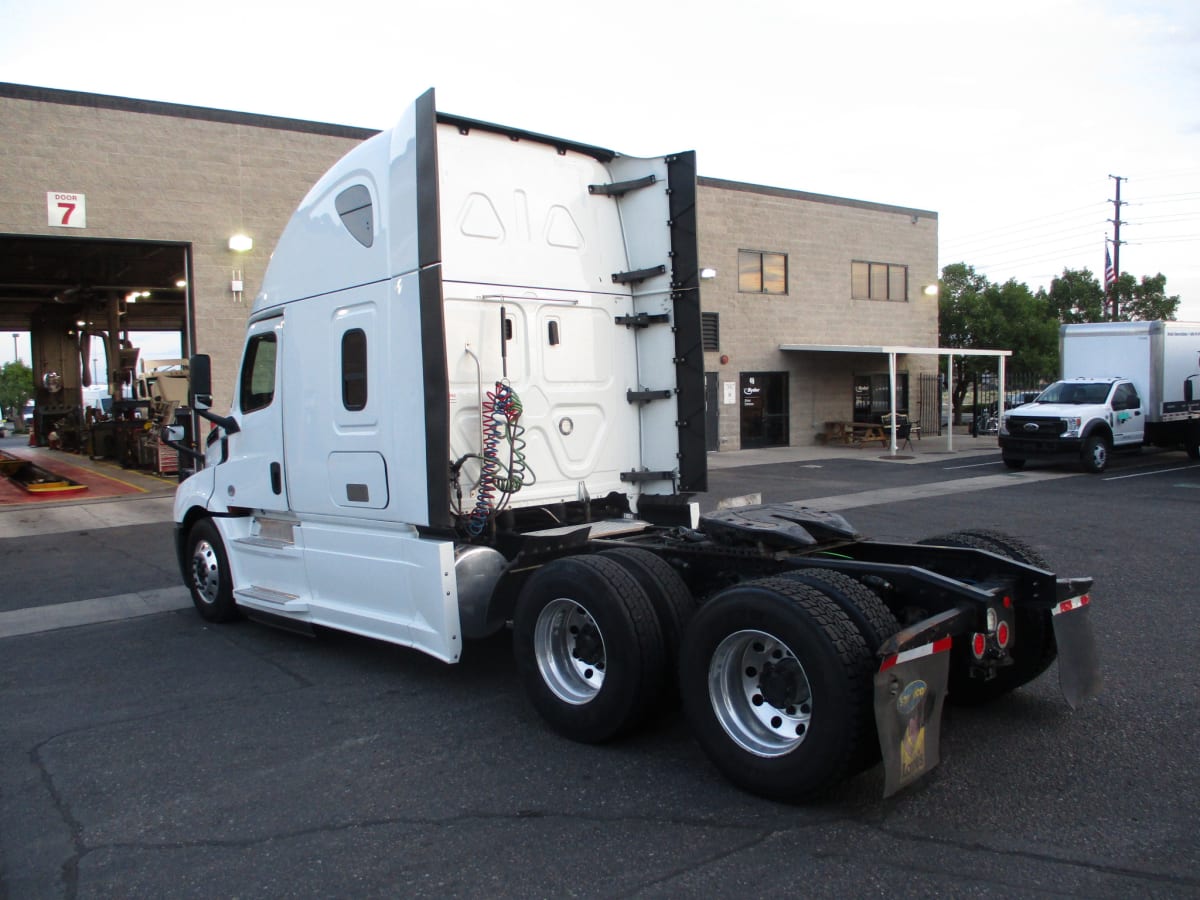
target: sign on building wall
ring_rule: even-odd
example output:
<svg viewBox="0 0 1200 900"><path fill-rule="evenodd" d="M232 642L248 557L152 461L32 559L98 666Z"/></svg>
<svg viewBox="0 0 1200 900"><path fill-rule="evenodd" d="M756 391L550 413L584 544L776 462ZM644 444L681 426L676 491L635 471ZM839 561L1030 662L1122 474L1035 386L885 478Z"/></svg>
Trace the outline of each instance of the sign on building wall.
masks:
<svg viewBox="0 0 1200 900"><path fill-rule="evenodd" d="M48 225L56 227L86 228L86 214L85 195L80 193L61 191L49 191L46 193L47 205Z"/></svg>

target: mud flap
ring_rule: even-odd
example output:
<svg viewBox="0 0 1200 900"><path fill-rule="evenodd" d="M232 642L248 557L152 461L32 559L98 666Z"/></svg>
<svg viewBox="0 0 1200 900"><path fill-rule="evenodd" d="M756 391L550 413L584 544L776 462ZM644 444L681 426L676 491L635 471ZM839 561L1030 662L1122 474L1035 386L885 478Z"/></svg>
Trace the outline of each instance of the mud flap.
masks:
<svg viewBox="0 0 1200 900"><path fill-rule="evenodd" d="M1052 610L1052 620L1057 647L1060 687L1067 703L1074 709L1087 699L1098 694L1101 684L1099 669L1098 653L1089 613L1090 595L1084 594L1058 603Z"/></svg>
<svg viewBox="0 0 1200 900"><path fill-rule="evenodd" d="M890 796L919 778L938 764L942 710L947 688L951 639L947 637L886 657L874 679L874 710L885 770L885 797Z"/></svg>

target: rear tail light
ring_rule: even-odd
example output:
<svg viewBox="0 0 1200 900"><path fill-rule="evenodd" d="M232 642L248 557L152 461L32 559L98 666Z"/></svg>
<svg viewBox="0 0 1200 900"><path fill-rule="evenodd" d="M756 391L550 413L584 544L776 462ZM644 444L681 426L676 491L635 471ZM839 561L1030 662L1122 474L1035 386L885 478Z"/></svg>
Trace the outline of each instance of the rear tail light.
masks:
<svg viewBox="0 0 1200 900"><path fill-rule="evenodd" d="M1011 630L1006 622L1000 622L996 630L996 638L998 643L1001 648L1006 648L1011 638Z"/></svg>
<svg viewBox="0 0 1200 900"><path fill-rule="evenodd" d="M983 659L986 651L986 636L981 633L975 633L972 639L972 652L976 659Z"/></svg>

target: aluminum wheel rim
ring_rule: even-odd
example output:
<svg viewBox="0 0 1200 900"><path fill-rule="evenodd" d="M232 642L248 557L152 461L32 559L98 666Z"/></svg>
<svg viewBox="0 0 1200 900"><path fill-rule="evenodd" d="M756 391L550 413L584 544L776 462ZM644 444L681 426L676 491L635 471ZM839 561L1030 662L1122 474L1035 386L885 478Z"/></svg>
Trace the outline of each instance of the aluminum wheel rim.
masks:
<svg viewBox="0 0 1200 900"><path fill-rule="evenodd" d="M193 584L198 595L202 601L208 604L216 603L220 586L220 570L219 561L214 546L205 540L199 540L194 548L192 560Z"/></svg>
<svg viewBox="0 0 1200 900"><path fill-rule="evenodd" d="M606 664L606 651L601 631L589 612L575 601L563 597L549 602L539 614L534 631L534 650L539 670L546 685L560 700L573 705L582 705L593 699L603 686Z"/></svg>
<svg viewBox="0 0 1200 900"><path fill-rule="evenodd" d="M708 684L711 703L720 725L733 741L747 751L761 757L778 757L791 752L807 738L812 714L811 686L797 657L784 642L764 631L745 630L728 635L717 647L710 661Z"/></svg>

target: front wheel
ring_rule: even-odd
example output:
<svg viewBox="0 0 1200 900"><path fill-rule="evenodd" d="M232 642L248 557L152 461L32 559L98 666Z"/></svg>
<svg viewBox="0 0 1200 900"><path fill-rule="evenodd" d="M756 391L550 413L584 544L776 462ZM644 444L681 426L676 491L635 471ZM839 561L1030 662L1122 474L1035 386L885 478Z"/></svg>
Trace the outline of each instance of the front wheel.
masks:
<svg viewBox="0 0 1200 900"><path fill-rule="evenodd" d="M862 635L841 607L817 588L784 576L749 582L726 589L701 606L687 629L681 655L680 680L685 712L701 748L726 778L746 791L774 800L798 801L818 793L850 774L860 742L869 739L872 713L872 659Z"/></svg>
<svg viewBox="0 0 1200 900"><path fill-rule="evenodd" d="M203 618L212 622L227 622L241 617L233 596L231 575L227 556L222 539L217 529L210 519L205 518L196 522L188 533L186 548L187 572L187 582L195 607Z"/></svg>
<svg viewBox="0 0 1200 900"><path fill-rule="evenodd" d="M1020 470L1025 466L1026 460L1020 457L1004 456L1002 458L1004 466L1012 470Z"/></svg>
<svg viewBox="0 0 1200 900"><path fill-rule="evenodd" d="M1098 474L1104 471L1107 466L1110 449L1109 441L1104 435L1092 434L1085 439L1081 449L1080 459L1083 470L1092 474Z"/></svg>

